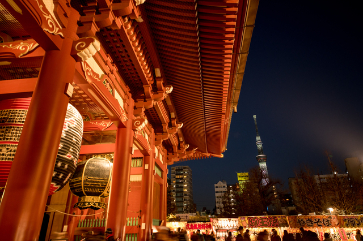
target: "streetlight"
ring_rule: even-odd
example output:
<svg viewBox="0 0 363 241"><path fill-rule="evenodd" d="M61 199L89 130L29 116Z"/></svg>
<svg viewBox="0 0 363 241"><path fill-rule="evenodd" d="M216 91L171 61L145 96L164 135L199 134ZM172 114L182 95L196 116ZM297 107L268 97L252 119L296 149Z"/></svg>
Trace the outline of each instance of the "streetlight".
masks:
<svg viewBox="0 0 363 241"><path fill-rule="evenodd" d="M332 208L328 208L329 212L330 210L330 215L332 215L332 211L335 209Z"/></svg>

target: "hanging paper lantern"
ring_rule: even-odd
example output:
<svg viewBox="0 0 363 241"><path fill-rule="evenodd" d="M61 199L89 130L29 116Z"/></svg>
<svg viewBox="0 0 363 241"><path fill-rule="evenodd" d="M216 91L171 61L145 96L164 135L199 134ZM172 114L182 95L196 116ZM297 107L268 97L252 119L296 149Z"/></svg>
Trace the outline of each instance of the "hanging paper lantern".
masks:
<svg viewBox="0 0 363 241"><path fill-rule="evenodd" d="M22 130L30 103L31 98L24 98L20 99L11 99L0 101L0 187L5 187L13 160L15 155ZM70 104L68 104L66 116L63 128L58 152L55 164L49 195L51 195L65 186L75 170L81 146L83 131L83 122L82 117L76 109Z"/></svg>
<svg viewBox="0 0 363 241"><path fill-rule="evenodd" d="M111 180L112 170L112 163L108 159L99 157L93 157L83 162L79 162L75 172L69 183L72 193L79 197L78 203L76 203L74 207L78 207L79 209L83 209L90 208L96 210L107 207L106 206L102 199L109 196L109 192Z"/></svg>

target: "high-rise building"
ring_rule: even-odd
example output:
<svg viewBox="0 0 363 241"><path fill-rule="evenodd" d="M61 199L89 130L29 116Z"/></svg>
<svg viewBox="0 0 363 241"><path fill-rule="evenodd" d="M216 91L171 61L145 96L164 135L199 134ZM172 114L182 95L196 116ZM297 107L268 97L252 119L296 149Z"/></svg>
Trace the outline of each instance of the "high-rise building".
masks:
<svg viewBox="0 0 363 241"><path fill-rule="evenodd" d="M225 193L227 190L227 182L225 181L220 181L216 184L214 184L215 190L216 209L216 214L220 214L222 212L223 208L223 202L222 204L223 197Z"/></svg>
<svg viewBox="0 0 363 241"><path fill-rule="evenodd" d="M234 191L239 191L239 185L238 183L234 184L229 184L228 185L226 181L220 181L216 184L214 184L215 188L216 209L216 214L218 215L222 213L229 215L235 215L235 211L237 203L236 202L235 196L236 192Z"/></svg>
<svg viewBox="0 0 363 241"><path fill-rule="evenodd" d="M241 173L237 173L237 178L239 185L240 190L244 190L242 189L244 188L246 183L249 179L249 173L247 172L243 172Z"/></svg>
<svg viewBox="0 0 363 241"><path fill-rule="evenodd" d="M356 157L352 157L350 158L346 158L345 160L346 170L350 177L354 179L356 181L362 182L363 180L363 162L362 162Z"/></svg>
<svg viewBox="0 0 363 241"><path fill-rule="evenodd" d="M188 166L177 166L171 168L171 190L172 200L175 204L176 208L176 213L190 213L194 211L193 195L192 174L192 169Z"/></svg>
<svg viewBox="0 0 363 241"><path fill-rule="evenodd" d="M260 169L262 170L265 177L262 181L265 185L269 182L268 175L267 164L266 166L267 157L264 153L261 138L259 134L258 129L256 117L256 115L253 115L254 120L255 124L256 134L256 142L258 153L258 154L256 157L257 160L259 164Z"/></svg>

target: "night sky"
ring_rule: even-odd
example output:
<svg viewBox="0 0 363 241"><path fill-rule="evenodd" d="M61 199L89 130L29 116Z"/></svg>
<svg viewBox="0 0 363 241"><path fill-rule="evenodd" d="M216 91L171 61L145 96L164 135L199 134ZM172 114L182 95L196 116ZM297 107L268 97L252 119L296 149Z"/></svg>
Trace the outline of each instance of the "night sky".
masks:
<svg viewBox="0 0 363 241"><path fill-rule="evenodd" d="M256 158L255 129L252 115L256 114L259 130L267 160L269 174L273 177L281 179L284 183L284 188L288 190L288 180L301 165L307 165L322 173L328 173L328 164L324 152L329 151L341 172L345 171L344 158L356 156L363 160L363 100L362 96L363 46L363 12L357 1L297 1L293 0L281 1L260 1L238 106L238 112L233 114L227 149L223 158L213 158L181 162L172 166L187 165L192 168L194 201L197 205L197 211L205 207L211 210L215 207L214 184L221 180L225 180L229 183L237 183L236 172L246 172L252 167L258 165Z"/></svg>

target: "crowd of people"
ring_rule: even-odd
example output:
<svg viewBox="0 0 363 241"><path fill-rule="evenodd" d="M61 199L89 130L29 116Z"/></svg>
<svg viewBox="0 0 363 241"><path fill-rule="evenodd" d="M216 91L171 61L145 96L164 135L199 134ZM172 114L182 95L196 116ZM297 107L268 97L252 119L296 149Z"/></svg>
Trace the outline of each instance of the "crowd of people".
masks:
<svg viewBox="0 0 363 241"><path fill-rule="evenodd" d="M180 228L179 227L177 232L173 233L167 228L165 228L157 233L154 240L159 241L165 241L167 240L172 241L214 241L217 239L212 231L201 234L200 229L192 233L190 239L189 238L186 231ZM308 230L304 230L304 228L300 228L300 232L294 235L285 230L282 238L282 240L276 229L272 229L272 233L270 236L269 231L265 230L257 234L256 241L320 241L317 233ZM244 229L241 225L238 229L238 235L233 239L232 232L228 232L228 234L225 238L225 241L251 241L249 229L244 230ZM333 241L329 233L324 233L324 241ZM362 241L360 230L356 230L356 241Z"/></svg>
<svg viewBox="0 0 363 241"><path fill-rule="evenodd" d="M159 241L167 241L165 240L174 241L214 241L216 240L213 232L212 230L209 234L207 230L206 233L201 234L200 230L194 231L191 235L190 240L186 231L178 227L178 231L174 233L172 232L167 228L163 229L164 228L160 229L159 229L155 236L154 240Z"/></svg>

